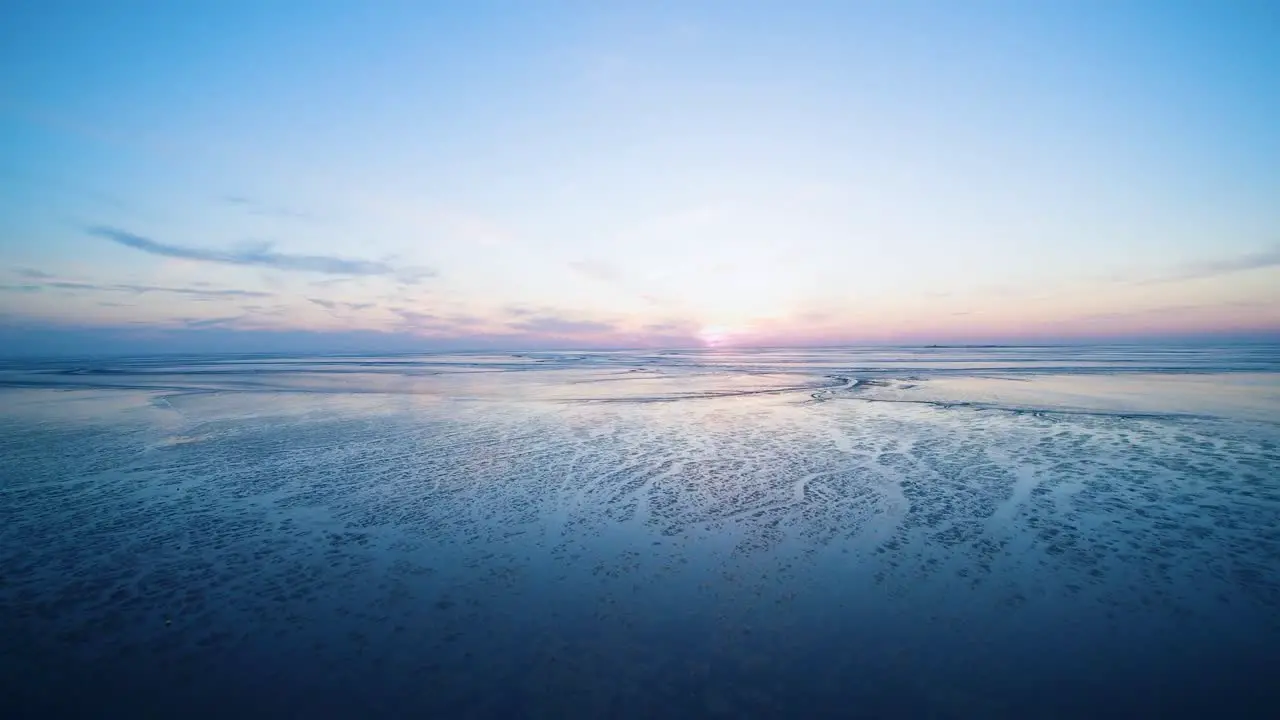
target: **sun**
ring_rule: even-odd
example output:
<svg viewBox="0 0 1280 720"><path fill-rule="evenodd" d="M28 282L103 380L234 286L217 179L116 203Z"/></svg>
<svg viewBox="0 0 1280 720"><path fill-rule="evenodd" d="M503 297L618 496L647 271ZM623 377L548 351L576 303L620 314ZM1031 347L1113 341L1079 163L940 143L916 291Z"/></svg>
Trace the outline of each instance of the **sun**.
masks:
<svg viewBox="0 0 1280 720"><path fill-rule="evenodd" d="M717 347L725 344L730 338L733 331L730 327L723 325L710 325L702 328L698 335L705 346L712 347Z"/></svg>

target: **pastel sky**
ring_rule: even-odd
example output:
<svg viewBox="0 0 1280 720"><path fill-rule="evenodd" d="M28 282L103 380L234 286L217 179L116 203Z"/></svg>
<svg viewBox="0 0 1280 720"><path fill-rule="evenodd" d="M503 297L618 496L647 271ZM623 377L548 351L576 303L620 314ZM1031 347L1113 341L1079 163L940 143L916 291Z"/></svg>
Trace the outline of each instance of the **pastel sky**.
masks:
<svg viewBox="0 0 1280 720"><path fill-rule="evenodd" d="M832 344L1280 334L1280 4L1264 1L811 2L463 2L29 0L7 3L0 27L0 342L10 349L387 349Z"/></svg>

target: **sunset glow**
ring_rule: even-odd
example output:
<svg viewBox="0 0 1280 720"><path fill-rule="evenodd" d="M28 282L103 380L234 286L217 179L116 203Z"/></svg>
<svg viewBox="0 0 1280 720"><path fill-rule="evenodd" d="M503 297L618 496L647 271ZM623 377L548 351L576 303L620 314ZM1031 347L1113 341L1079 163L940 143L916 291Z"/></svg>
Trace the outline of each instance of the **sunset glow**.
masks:
<svg viewBox="0 0 1280 720"><path fill-rule="evenodd" d="M1269 22L1242 6L1082 3L1038 3L978 11L956 5L826 4L798 13L711 5L679 7L531 4L516 13L466 5L374 6L346 13L287 3L236 4L237 12L144 14L99 3L71 15L31 12L9 19L0 57L9 72L0 116L0 334L9 347L183 349L238 347L417 349L1059 341L1095 338L1275 336L1280 326L1280 51Z"/></svg>

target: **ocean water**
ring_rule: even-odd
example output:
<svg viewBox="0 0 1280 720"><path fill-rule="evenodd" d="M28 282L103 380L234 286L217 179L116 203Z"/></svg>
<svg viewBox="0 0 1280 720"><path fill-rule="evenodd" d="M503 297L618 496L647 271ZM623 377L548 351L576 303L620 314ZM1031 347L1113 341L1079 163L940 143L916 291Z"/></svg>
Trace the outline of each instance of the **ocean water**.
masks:
<svg viewBox="0 0 1280 720"><path fill-rule="evenodd" d="M1280 717L1280 347L1238 347L908 348L671 352L472 354L377 357L176 357L0 363L0 715L7 717L983 717Z"/></svg>

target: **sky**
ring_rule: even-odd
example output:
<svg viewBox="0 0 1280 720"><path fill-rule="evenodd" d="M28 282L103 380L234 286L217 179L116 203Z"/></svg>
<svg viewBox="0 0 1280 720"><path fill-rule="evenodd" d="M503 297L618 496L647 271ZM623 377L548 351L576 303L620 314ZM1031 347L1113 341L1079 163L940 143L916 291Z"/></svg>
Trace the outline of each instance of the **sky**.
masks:
<svg viewBox="0 0 1280 720"><path fill-rule="evenodd" d="M0 27L0 352L386 350L755 346L1280 336L1280 6L1273 2L1090 0L1019 2L669 2L217 0L9 0Z"/></svg>

